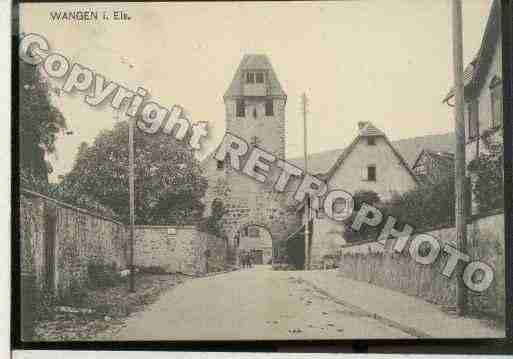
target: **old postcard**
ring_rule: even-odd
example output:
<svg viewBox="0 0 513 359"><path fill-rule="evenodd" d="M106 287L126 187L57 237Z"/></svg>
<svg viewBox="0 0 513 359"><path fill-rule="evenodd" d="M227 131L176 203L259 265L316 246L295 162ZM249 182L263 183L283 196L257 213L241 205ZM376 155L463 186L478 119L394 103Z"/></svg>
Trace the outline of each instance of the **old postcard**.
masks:
<svg viewBox="0 0 513 359"><path fill-rule="evenodd" d="M19 206L17 246L21 340L25 342L83 341L200 341L469 338L503 338L506 306L503 156L503 109L500 0L422 1L391 0L387 1L98 3L22 3L17 10L18 119Z"/></svg>

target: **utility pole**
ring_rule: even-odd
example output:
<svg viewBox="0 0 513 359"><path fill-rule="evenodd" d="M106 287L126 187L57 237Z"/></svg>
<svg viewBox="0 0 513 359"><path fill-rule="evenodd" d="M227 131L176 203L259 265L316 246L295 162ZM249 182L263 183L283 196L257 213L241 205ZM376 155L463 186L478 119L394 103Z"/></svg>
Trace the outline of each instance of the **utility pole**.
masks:
<svg viewBox="0 0 513 359"><path fill-rule="evenodd" d="M304 238L305 250L304 269L309 271L310 267L310 242L309 233L310 211L310 199L308 196L305 201L305 220ZM303 130L304 150L304 168L305 174L308 173L308 163L307 130L307 103L308 99L305 93L303 93L302 98L302 108L304 131Z"/></svg>
<svg viewBox="0 0 513 359"><path fill-rule="evenodd" d="M134 251L134 234L135 216L134 185L134 125L135 117L128 119L129 127L129 200L130 222L130 292L134 292L135 290Z"/></svg>
<svg viewBox="0 0 513 359"><path fill-rule="evenodd" d="M464 111L464 91L463 68L462 9L461 0L452 0L452 13L453 59L454 83L455 105L454 109L455 121L456 146L455 161L455 219L457 246L460 253L467 253L467 233L466 194L465 132ZM467 301L467 294L463 279L461 269L458 273L457 303L459 315L463 315L466 313Z"/></svg>

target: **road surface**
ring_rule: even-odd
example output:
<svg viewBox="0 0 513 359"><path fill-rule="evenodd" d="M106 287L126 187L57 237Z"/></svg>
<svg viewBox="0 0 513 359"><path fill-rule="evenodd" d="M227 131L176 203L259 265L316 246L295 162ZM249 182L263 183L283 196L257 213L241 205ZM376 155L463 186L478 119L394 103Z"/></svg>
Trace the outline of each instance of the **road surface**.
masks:
<svg viewBox="0 0 513 359"><path fill-rule="evenodd" d="M191 280L163 294L159 300L144 311L134 314L112 340L257 340L261 339L280 340L379 338L411 338L417 336L415 331L355 307L356 303L345 303L335 299L298 277L294 271L274 271L268 266L258 266L249 269Z"/></svg>

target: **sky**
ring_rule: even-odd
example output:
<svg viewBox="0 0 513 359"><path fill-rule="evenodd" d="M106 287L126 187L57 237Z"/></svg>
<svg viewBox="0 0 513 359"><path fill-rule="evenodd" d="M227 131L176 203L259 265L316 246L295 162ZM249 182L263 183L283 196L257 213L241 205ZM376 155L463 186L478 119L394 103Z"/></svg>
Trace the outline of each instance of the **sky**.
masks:
<svg viewBox="0 0 513 359"><path fill-rule="evenodd" d="M143 87L151 93L152 99L165 106L180 105L186 108L192 122L205 121L209 122L209 134L198 157L202 157L216 147L225 132L223 96L243 55L249 53L267 54L287 95L286 122L286 153L288 158L301 156L303 130L300 97L304 91L309 98L308 121L308 153L346 147L355 136L358 121L371 121L392 140L453 131L452 110L441 101L452 84L451 12L449 0L394 0L380 1L353 0L322 2L269 2L105 3L25 3L20 5L20 30L41 34L49 41L51 49L133 90ZM110 129L118 119L109 107L93 108L84 103L84 93L64 94L52 100L66 118L72 134L60 136L57 142L57 152L49 158L54 168L51 180L70 171L80 142L91 143L102 129ZM464 63L469 63L478 51L492 0L464 0L463 8ZM124 11L130 16L130 20L67 21L51 19L50 12L71 10Z"/></svg>

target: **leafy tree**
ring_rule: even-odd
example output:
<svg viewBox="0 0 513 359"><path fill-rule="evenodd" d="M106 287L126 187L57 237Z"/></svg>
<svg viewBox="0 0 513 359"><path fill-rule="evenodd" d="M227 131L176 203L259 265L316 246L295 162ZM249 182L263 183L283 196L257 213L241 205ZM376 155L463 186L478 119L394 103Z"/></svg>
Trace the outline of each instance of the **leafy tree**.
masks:
<svg viewBox="0 0 513 359"><path fill-rule="evenodd" d="M445 176L441 177L438 181L433 183L429 182L422 183L414 189L403 194L395 194L389 202L380 202L376 193L360 192L356 193L354 197L355 201L355 210L352 216L347 220L343 236L349 242L356 242L369 239L370 240L377 239L384 225L388 216L392 216L396 218L398 222L397 227L399 228L405 224L409 224L418 231L427 228L441 226L449 226L454 225L455 197L454 184L454 177L452 173L449 173ZM352 230L351 226L362 203L366 203L374 206L379 209L383 216L383 220L379 226L374 227L363 225L359 231Z"/></svg>
<svg viewBox="0 0 513 359"><path fill-rule="evenodd" d="M47 192L48 184L48 174L51 170L51 166L45 160L45 154L55 152L55 143L58 133L66 128L66 121L62 114L52 103L50 93L50 87L48 81L42 77L38 67L19 61L19 165L22 185L27 186L38 191Z"/></svg>
<svg viewBox="0 0 513 359"><path fill-rule="evenodd" d="M201 225L201 229L207 232L220 238L225 238L226 236L224 229L223 224L222 218L226 212L226 210L222 201L218 199L213 201L211 208L211 215L202 221Z"/></svg>
<svg viewBox="0 0 513 359"><path fill-rule="evenodd" d="M194 157L194 153L185 146L186 141L180 142L173 137L163 133L148 135L135 128L134 133L135 152L134 156L135 168L135 216L137 224L191 224L201 219L204 207L201 201L207 186L206 180L202 175L199 163ZM96 138L92 145L81 144L72 170L64 178L60 185L59 192L62 199L80 205L95 209L95 204L99 204L114 211L122 221L129 221L128 138L129 122L123 121L116 124L113 130L104 130Z"/></svg>
<svg viewBox="0 0 513 359"><path fill-rule="evenodd" d="M355 219L357 213L360 209L363 204L373 205L374 206L380 203L380 198L378 194L373 191L363 190L355 192L353 196L354 204L354 210L350 218L345 221L345 225L343 235L345 240L349 242L354 242L367 239L372 236L373 238L377 237L375 228L371 227L365 225L358 231L353 230L351 226Z"/></svg>
<svg viewBox="0 0 513 359"><path fill-rule="evenodd" d="M449 226L454 224L455 200L454 175L450 173L433 183L424 183L412 190L401 195L396 195L386 206L384 210L388 215L392 215L399 221L403 223L408 223L418 230L431 227L440 226Z"/></svg>

